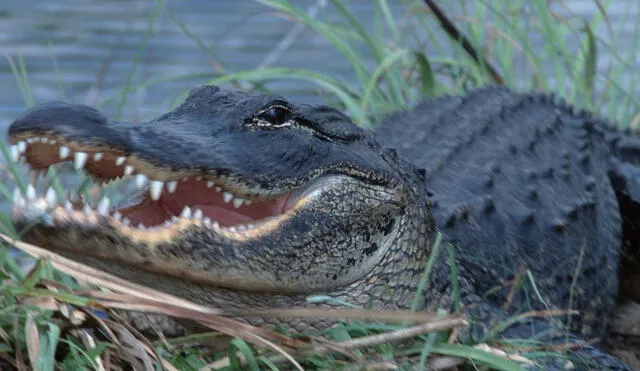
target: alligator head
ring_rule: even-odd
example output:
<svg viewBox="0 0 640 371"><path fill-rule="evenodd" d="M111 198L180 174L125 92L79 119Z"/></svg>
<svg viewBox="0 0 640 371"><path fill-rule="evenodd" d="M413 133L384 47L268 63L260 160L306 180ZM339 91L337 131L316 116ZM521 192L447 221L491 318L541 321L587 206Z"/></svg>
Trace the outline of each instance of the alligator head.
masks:
<svg viewBox="0 0 640 371"><path fill-rule="evenodd" d="M29 167L40 170L68 160L101 182L125 176L132 177L140 190L123 205L111 208L106 198L95 206L57 202L52 190L39 198L31 188L24 198L18 196L13 218L23 240L134 281L199 302L223 308L245 308L306 306L307 295L322 294L359 305L380 308L408 307L421 274L434 234L433 222L425 205L423 175L388 149L382 149L371 133L355 126L347 117L331 107L295 104L278 97L222 90L211 85L193 89L186 101L175 110L149 122L137 124L109 122L99 112L86 106L55 103L40 105L21 116L11 125L9 133L13 155L24 156Z"/></svg>

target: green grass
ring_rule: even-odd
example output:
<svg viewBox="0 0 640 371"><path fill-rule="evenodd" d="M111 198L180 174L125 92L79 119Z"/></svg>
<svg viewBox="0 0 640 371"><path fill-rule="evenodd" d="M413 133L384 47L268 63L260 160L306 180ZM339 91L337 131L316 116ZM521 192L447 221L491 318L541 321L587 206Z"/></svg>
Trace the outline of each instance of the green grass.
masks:
<svg viewBox="0 0 640 371"><path fill-rule="evenodd" d="M489 68L494 68L506 85L519 89L533 89L559 93L577 106L604 113L621 127L635 127L640 121L640 102L636 96L635 59L640 49L640 29L632 33L637 36L632 46L622 50L616 43L622 28L610 22L606 9L614 0L600 0L601 12L591 19L561 18L549 10L545 0L480 0L473 9L464 8L469 2L459 1L464 12L450 16L488 63L477 62L464 51L459 42L446 36L422 1L404 0L406 12L391 15L389 0L375 0L374 29L367 29L345 0L330 0L328 6L342 17L338 25L309 16L290 2L279 0L257 0L272 10L286 15L294 22L301 22L325 39L352 68L355 79L329 75L321 71L298 68L271 67L258 70L236 71L174 14L167 15L193 43L193 48L208 54L216 68L209 73L154 77L142 83L134 83L135 76L158 18L166 10L164 1L158 0L149 20L147 31L121 91L113 96L102 97L97 107L115 107L120 117L129 98L138 90L181 79L198 79L201 83L230 84L242 89L269 92L269 82L288 79L304 81L323 100L344 110L359 125L372 128L382 114L413 105L421 99L448 93L461 94L472 88L495 82ZM3 245L0 249L0 277L5 282L0 291L0 359L41 370L96 368L98 359L141 360L153 353L178 369L197 370L217 360L226 359L231 369L277 369L291 365L284 355L236 337L230 341L231 352L210 354L183 344L219 336L215 333L148 343L148 351L133 352L121 344L91 341L92 337L81 331L69 331L71 314L91 316L83 307L92 302L73 291L81 288L68 276L54 270L47 263L39 262L31 272L22 272L18 263ZM387 364L406 365L408 360L428 361L455 362L458 356L475 365L482 364L505 370L516 369L517 363L464 344L447 343L451 330L415 335L413 344L401 348L397 343L383 342L354 350L351 358L335 352L308 353L296 358L305 367L323 369L355 369L357 362L373 367ZM371 324L360 320L321 332L334 341L347 343L353 339L409 328L406 323ZM17 86L27 108L34 104L28 73L28 60L18 55L7 55L6 60L14 74ZM114 193L116 184L99 191L87 179L71 193L88 195L92 192ZM23 192L27 180L20 177L19 165L10 161L6 170ZM9 215L0 215L0 231L15 238L18 234L11 225ZM603 53L609 54L613 63L602 73L598 72L597 57ZM530 287L532 300L537 300L535 277L526 274L521 286ZM66 191L55 172L48 175L60 196ZM0 184L0 197L10 199L12 185ZM185 92L169 100L166 109L179 103L186 96ZM607 29L612 43L605 42L595 29ZM442 245L433 251L451 256L454 250ZM541 50L533 49L533 39L543 39ZM373 66L361 57L363 51L373 59ZM3 155L9 159L6 143L0 143ZM433 258L425 269L425 278L432 269ZM526 3L531 14L520 17ZM61 66L53 59L53 68L57 72ZM66 317L60 315L60 307L70 314ZM630 23L639 28L640 18ZM421 291L427 283L426 277L420 286ZM457 282L455 269L451 278ZM527 356L545 355L533 352ZM64 93L64 80L59 89ZM137 338L130 328L127 333ZM427 45L432 53L426 54Z"/></svg>

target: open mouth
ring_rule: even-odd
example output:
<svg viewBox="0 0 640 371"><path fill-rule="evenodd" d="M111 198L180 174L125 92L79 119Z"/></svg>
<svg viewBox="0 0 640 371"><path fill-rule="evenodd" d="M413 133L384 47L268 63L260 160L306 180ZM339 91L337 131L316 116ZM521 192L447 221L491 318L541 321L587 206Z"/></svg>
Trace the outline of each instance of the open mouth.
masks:
<svg viewBox="0 0 640 371"><path fill-rule="evenodd" d="M96 148L76 142L68 143L51 135L21 134L11 139L15 144L10 147L10 155L15 162L24 158L35 173L62 162L72 161L76 169L83 170L99 183L105 183L123 177L131 177L139 191L122 206L111 207L109 199L104 198L93 207L89 205L67 200L59 204L57 194L51 189L47 191L44 198L49 209L63 206L66 212L81 210L87 215L95 213L108 217L125 226L142 230L168 227L180 220L201 223L211 228L234 233L256 229L285 216L301 198L300 192L288 192L278 195L245 194L234 180L235 187L230 187L224 178L214 179L206 175L187 171L173 172L117 150L105 148ZM25 196L27 201L17 190L13 201L19 206L25 202L36 198L34 186L29 186Z"/></svg>

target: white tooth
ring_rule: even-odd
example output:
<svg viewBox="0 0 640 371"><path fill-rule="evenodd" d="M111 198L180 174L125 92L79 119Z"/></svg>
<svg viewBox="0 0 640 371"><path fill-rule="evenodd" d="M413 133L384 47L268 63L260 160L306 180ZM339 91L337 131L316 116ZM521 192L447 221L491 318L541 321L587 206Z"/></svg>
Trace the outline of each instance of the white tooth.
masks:
<svg viewBox="0 0 640 371"><path fill-rule="evenodd" d="M168 193L173 193L176 191L178 183L177 181L168 181L166 185L167 189L170 192Z"/></svg>
<svg viewBox="0 0 640 371"><path fill-rule="evenodd" d="M194 213L193 214L193 218L198 219L202 219L203 215L203 213L200 209L196 209Z"/></svg>
<svg viewBox="0 0 640 371"><path fill-rule="evenodd" d="M253 228L255 226L252 224L248 224L247 227L249 229Z"/></svg>
<svg viewBox="0 0 640 371"><path fill-rule="evenodd" d="M237 228L238 231L244 231L246 228L246 226L244 225L238 225Z"/></svg>
<svg viewBox="0 0 640 371"><path fill-rule="evenodd" d="M174 223L179 220L178 219L175 215L174 215L173 215L170 220L172 220L170 221Z"/></svg>
<svg viewBox="0 0 640 371"><path fill-rule="evenodd" d="M59 147L59 155L60 159L64 159L68 157L70 154L70 148L64 145Z"/></svg>
<svg viewBox="0 0 640 371"><path fill-rule="evenodd" d="M25 206L27 204L26 203L21 193L19 188L16 187L14 190L13 195L13 202L16 206L21 207Z"/></svg>
<svg viewBox="0 0 640 371"><path fill-rule="evenodd" d="M228 192L224 192L223 195L223 199L225 203L226 203L230 202L233 198L233 196L232 194Z"/></svg>
<svg viewBox="0 0 640 371"><path fill-rule="evenodd" d="M50 139L49 142L49 144L53 145L57 143L57 140L53 139Z"/></svg>
<svg viewBox="0 0 640 371"><path fill-rule="evenodd" d="M220 226L219 223L215 221L213 221L212 225L214 228L218 228L219 230Z"/></svg>
<svg viewBox="0 0 640 371"><path fill-rule="evenodd" d="M74 155L74 164L76 169L79 170L83 168L88 158L88 154L85 152L76 152Z"/></svg>
<svg viewBox="0 0 640 371"><path fill-rule="evenodd" d="M99 203L97 209L98 212L103 215L108 215L109 205L110 202L108 198L107 197L103 197L101 201Z"/></svg>
<svg viewBox="0 0 640 371"><path fill-rule="evenodd" d="M47 143L49 142L48 138L44 137L42 137L41 139L40 137L40 142L43 143Z"/></svg>
<svg viewBox="0 0 640 371"><path fill-rule="evenodd" d="M252 204L254 202L250 200L244 200L245 205L247 206Z"/></svg>
<svg viewBox="0 0 640 371"><path fill-rule="evenodd" d="M202 176L197 176L196 179L196 181L201 181L202 180Z"/></svg>
<svg viewBox="0 0 640 371"><path fill-rule="evenodd" d="M67 200L66 200L64 204L64 206L65 210L69 212L73 210L73 206L71 202Z"/></svg>
<svg viewBox="0 0 640 371"><path fill-rule="evenodd" d="M44 172L44 171L34 169L30 169L29 171L30 181L34 186L36 186L39 180L39 179Z"/></svg>
<svg viewBox="0 0 640 371"><path fill-rule="evenodd" d="M20 153L17 145L12 145L10 148L10 157L13 162L17 162L19 158Z"/></svg>
<svg viewBox="0 0 640 371"><path fill-rule="evenodd" d="M120 221L122 217L122 214L117 211L111 216L115 219L115 220Z"/></svg>
<svg viewBox="0 0 640 371"><path fill-rule="evenodd" d="M90 215L91 211L92 211L91 207L87 204L85 204L83 208L83 210L84 214L89 215Z"/></svg>
<svg viewBox="0 0 640 371"><path fill-rule="evenodd" d="M39 138L37 137L33 138L28 138L27 141L28 143L32 143L39 140Z"/></svg>
<svg viewBox="0 0 640 371"><path fill-rule="evenodd" d="M202 220L204 220L205 225L210 226L212 222L210 218L208 217L206 217Z"/></svg>
<svg viewBox="0 0 640 371"><path fill-rule="evenodd" d="M185 206L180 215L181 218L186 218L184 219L191 218L191 209L187 206Z"/></svg>
<svg viewBox="0 0 640 371"><path fill-rule="evenodd" d="M95 152L97 153L94 153L93 158L94 161L100 161L103 157L103 153L99 152Z"/></svg>
<svg viewBox="0 0 640 371"><path fill-rule="evenodd" d="M49 187L46 192L45 197L46 202L49 207L53 207L56 205L57 201L57 195L53 188Z"/></svg>
<svg viewBox="0 0 640 371"><path fill-rule="evenodd" d="M229 227L228 230L229 231L234 233L236 232L236 228L232 226L233 227Z"/></svg>
<svg viewBox="0 0 640 371"><path fill-rule="evenodd" d="M122 222L123 225L128 226L130 225L130 221L128 217L125 217Z"/></svg>
<svg viewBox="0 0 640 371"><path fill-rule="evenodd" d="M206 185L207 185L208 188L212 188L215 185L213 181L207 181Z"/></svg>
<svg viewBox="0 0 640 371"><path fill-rule="evenodd" d="M162 193L162 189L164 185L164 182L160 181L151 181L150 186L150 194L152 199L156 201L159 199Z"/></svg>
<svg viewBox="0 0 640 371"><path fill-rule="evenodd" d="M126 157L122 156L121 156L117 157L117 158L115 162L116 166L120 166L120 165L124 164L125 160L126 162Z"/></svg>
<svg viewBox="0 0 640 371"><path fill-rule="evenodd" d="M134 169L134 167L130 165L126 165L124 169L124 175L127 176L131 175L133 173Z"/></svg>
<svg viewBox="0 0 640 371"><path fill-rule="evenodd" d="M221 187L217 186L213 189L217 192L219 192L223 189Z"/></svg>
<svg viewBox="0 0 640 371"><path fill-rule="evenodd" d="M137 228L141 230L145 230L146 228L144 224L140 223Z"/></svg>
<svg viewBox="0 0 640 371"><path fill-rule="evenodd" d="M137 174L135 178L135 181L137 189L139 189L143 188L146 183L147 183L148 179L145 174Z"/></svg>
<svg viewBox="0 0 640 371"><path fill-rule="evenodd" d="M93 182L99 185L105 184L107 182L102 178L101 178L98 176L90 174L91 175L89 175Z"/></svg>
<svg viewBox="0 0 640 371"><path fill-rule="evenodd" d="M27 143L25 141L21 141L17 143L17 147L20 153L25 153L27 147Z"/></svg>
<svg viewBox="0 0 640 371"><path fill-rule="evenodd" d="M172 222L168 220L164 222L164 226L166 227L170 227L172 224Z"/></svg>
<svg viewBox="0 0 640 371"><path fill-rule="evenodd" d="M236 197L236 198L233 199L233 204L235 208L238 208L243 205L244 199Z"/></svg>
<svg viewBox="0 0 640 371"><path fill-rule="evenodd" d="M26 191L27 200L34 200L36 197L36 191L33 185L29 184Z"/></svg>

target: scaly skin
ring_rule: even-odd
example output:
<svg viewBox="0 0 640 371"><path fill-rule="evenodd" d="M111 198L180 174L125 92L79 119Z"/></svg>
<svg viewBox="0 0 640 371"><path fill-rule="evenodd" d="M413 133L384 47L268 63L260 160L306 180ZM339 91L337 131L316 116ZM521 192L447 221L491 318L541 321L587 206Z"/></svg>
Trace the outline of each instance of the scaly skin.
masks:
<svg viewBox="0 0 640 371"><path fill-rule="evenodd" d="M572 329L585 336L603 336L619 288L617 277L622 237L622 223L616 195L625 192L619 184L613 186L608 173L619 172L613 165L621 138L638 143L638 139L615 131L612 125L587 112L579 112L554 97L541 94L515 94L506 88L489 87L473 91L463 97L445 97L423 103L411 111L391 116L378 131L385 144L398 149L401 155L427 170L427 188L433 193L433 212L439 229L454 242L463 266L473 278L476 291L486 292L516 276L522 264L530 270L544 301L539 300L530 281L525 278L519 297L512 301L515 310L543 310L548 307L577 308L584 314L571 320ZM496 306L506 302L510 287L506 287L488 297Z"/></svg>
<svg viewBox="0 0 640 371"><path fill-rule="evenodd" d="M346 116L327 106L296 105L279 97L246 95L209 86L195 89L181 107L155 120L142 124L109 123L99 112L85 106L56 103L38 106L13 122L9 132L15 156L23 152L31 167L39 170L72 157L78 167L97 177L109 179L127 174L142 174L152 180L150 188L119 209L109 209L103 204L94 209L56 205L52 196L16 198L15 222L18 229L26 227L22 239L123 277L204 304L222 308L306 307L308 295L319 294L375 309L408 308L432 248L436 230L426 187L451 182L451 187L440 186L434 197L437 223L452 236L462 254L457 262L463 304L476 304L470 314L483 320L470 333L482 334L491 320L506 318L498 303L478 296L494 282L481 281L483 268L467 259L470 252L497 257L491 246L505 241L502 233L492 234L482 221L451 229L449 217L438 211L444 206L458 205L449 196L464 200L481 195L466 177L453 167L448 178L444 175L447 160L458 166L447 144L457 143L451 139L425 143L424 138L437 132L437 122L455 122L472 116L486 123L505 122L517 127L511 115L520 106L535 112L540 104L529 96L494 88L474 93L490 100L474 99L475 111L459 103L461 98L450 96L388 119L406 134L382 126L378 136L355 126ZM420 306L426 309L451 308L448 259L441 253ZM534 272L546 272L548 262L538 261L520 244L509 243L505 270L491 275L504 280L518 264L529 264ZM596 276L614 281L620 238L615 230L610 234L618 239L603 246L589 241L585 253L606 256L607 264ZM237 208L248 216L265 216L264 210L278 210L268 220L254 221L250 227L242 217L228 211L221 212L223 192L254 202ZM607 178L609 151L595 145L592 174L606 196L613 194ZM310 320L251 318L247 321L260 325L283 325L293 330L327 327L333 323ZM502 130L493 135L478 136L479 149L466 141L468 155L486 160L504 155L488 146L492 138L501 138ZM507 187L502 189L505 205L496 199L494 209L505 229L518 225L504 215L519 193ZM512 326L505 336L525 336L551 329L549 322L529 321ZM620 222L615 199L598 197L592 215L600 216ZM585 287L585 296L598 295L603 304L595 308L603 313L610 309L616 290ZM581 356L614 368L625 369L617 360L593 348L586 348ZM175 194L168 191L149 197L160 180L167 186L186 177ZM566 305L563 294L547 293L545 284L542 291L551 306ZM561 246L553 239L542 239L538 253L546 253ZM584 192L583 188L561 181L554 192ZM574 257L581 247L564 239L567 256ZM579 233L586 225L569 222L565 228ZM533 119L522 126L529 131L541 123ZM542 213L553 207L553 202L538 205ZM205 186L207 180L222 188L219 192ZM594 309L577 299L578 309ZM197 207L214 222L196 214ZM471 179L477 172L472 169L465 170ZM418 145L428 144L419 157ZM180 214L184 204L194 207ZM521 168L514 161L507 169ZM476 212L472 201L470 216ZM562 292L571 290L563 283ZM135 227L140 221L146 228ZM221 214L220 225L214 223Z"/></svg>

